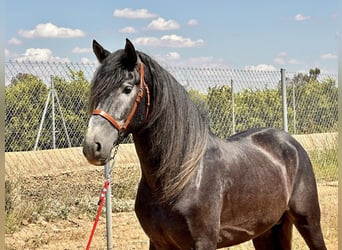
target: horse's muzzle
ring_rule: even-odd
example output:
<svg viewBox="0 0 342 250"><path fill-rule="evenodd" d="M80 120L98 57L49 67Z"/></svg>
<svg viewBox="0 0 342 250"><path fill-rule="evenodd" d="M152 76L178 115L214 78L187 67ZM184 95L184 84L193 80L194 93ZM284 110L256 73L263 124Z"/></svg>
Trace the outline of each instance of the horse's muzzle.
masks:
<svg viewBox="0 0 342 250"><path fill-rule="evenodd" d="M101 152L101 144L97 142L91 143L84 141L83 144L83 153L86 158L87 158L88 162L94 165L101 166L99 165L104 165L106 162L106 158L108 157L103 156Z"/></svg>
<svg viewBox="0 0 342 250"><path fill-rule="evenodd" d="M88 128L88 130L83 142L83 153L86 158L87 158L88 162L94 165L101 166L101 165L105 165L106 161L110 156L111 149L113 144L113 140L111 136L103 137L101 137L90 130Z"/></svg>

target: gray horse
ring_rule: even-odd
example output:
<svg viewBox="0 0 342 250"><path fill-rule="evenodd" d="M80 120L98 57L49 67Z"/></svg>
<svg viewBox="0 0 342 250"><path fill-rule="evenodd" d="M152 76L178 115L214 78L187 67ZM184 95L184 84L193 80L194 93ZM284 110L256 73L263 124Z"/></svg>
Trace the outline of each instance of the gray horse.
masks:
<svg viewBox="0 0 342 250"><path fill-rule="evenodd" d="M310 160L305 150L293 137L281 130L269 128L248 130L235 135L226 140L220 139L210 132L206 117L192 101L183 87L177 82L173 76L147 55L136 50L130 41L126 40L125 48L111 53L93 40L93 50L100 63L91 85L89 104L91 115L83 146L83 152L90 163L103 166L110 155L112 146L122 137L131 133L140 162L142 174L136 197L135 211L143 229L150 239L150 249L185 249L208 250L231 246L253 239L254 249L290 249L293 223L311 249L326 249L320 225L320 211L316 183Z"/></svg>

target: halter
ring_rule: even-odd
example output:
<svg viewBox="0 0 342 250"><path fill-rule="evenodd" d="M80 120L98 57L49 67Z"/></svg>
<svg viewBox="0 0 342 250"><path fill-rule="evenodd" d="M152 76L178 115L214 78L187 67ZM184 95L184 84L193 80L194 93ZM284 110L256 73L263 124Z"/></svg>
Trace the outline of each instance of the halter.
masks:
<svg viewBox="0 0 342 250"><path fill-rule="evenodd" d="M125 130L133 118L139 104L144 95L144 88L146 91L147 97L147 101L146 112L145 117L143 123L145 123L147 119L149 113L150 101L150 94L148 86L145 81L144 78L144 66L141 62L140 65L140 84L139 86L140 88L138 93L134 104L128 116L128 117L123 126L119 126L121 125L109 114L102 110L98 109L93 110L92 115L99 115L104 118L112 124L118 131Z"/></svg>

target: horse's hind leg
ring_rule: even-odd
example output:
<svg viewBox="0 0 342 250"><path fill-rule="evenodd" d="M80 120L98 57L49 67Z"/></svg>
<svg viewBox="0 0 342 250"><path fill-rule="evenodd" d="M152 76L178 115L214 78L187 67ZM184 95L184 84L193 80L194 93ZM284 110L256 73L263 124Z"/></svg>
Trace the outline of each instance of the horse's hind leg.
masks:
<svg viewBox="0 0 342 250"><path fill-rule="evenodd" d="M268 231L253 240L253 244L256 250L291 250L292 228L293 227L292 223L286 215L284 215L279 224L278 224L274 226Z"/></svg>
<svg viewBox="0 0 342 250"><path fill-rule="evenodd" d="M320 222L320 215L319 206L318 208L314 205L315 203L314 201L313 204L308 203L306 206L310 207L310 211L305 212L301 211L291 211L291 217L294 217L293 222L301 235L311 250L325 250L327 249L325 245L321 227Z"/></svg>
<svg viewBox="0 0 342 250"><path fill-rule="evenodd" d="M292 215L294 218L294 223L299 232L300 233L311 250L325 250L327 249L325 245L321 228L320 222L319 215L315 214L307 214L297 213L293 212Z"/></svg>
<svg viewBox="0 0 342 250"><path fill-rule="evenodd" d="M317 192L316 184L314 181L303 184L305 182L304 180L301 186L303 188L299 188L293 192L293 194L290 200L290 209L288 212L290 216L292 221L307 244L311 250L325 250L327 249L325 245L320 222L320 211Z"/></svg>

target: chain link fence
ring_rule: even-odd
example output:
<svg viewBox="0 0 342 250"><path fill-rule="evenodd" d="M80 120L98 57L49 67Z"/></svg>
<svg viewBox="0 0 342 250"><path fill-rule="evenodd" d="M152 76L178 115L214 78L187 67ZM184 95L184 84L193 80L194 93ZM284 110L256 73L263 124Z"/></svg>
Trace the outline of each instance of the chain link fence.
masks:
<svg viewBox="0 0 342 250"><path fill-rule="evenodd" d="M70 64L42 62L7 62L6 67L6 152L39 149L74 147L80 146L87 123L87 93L90 80L96 68L95 64ZM226 137L238 131L253 127L277 127L282 128L282 114L280 80L280 72L274 71L267 72L227 69L175 68L171 67L167 69L188 89L194 100L202 102L207 110L211 123L211 130L222 137ZM286 73L289 132L293 134L307 134L337 131L337 89L336 76L328 74L307 74L290 72Z"/></svg>
<svg viewBox="0 0 342 250"><path fill-rule="evenodd" d="M52 249L76 249L85 247L92 220L97 209L98 196L103 182L103 169L90 166L83 157L80 148L88 122L87 104L89 84L96 68L94 64L42 62L7 62L5 70L6 117L5 136L6 164L6 249L33 248L44 249L48 245ZM225 138L237 132L253 127L272 127L283 128L282 109L281 73L277 71L255 71L228 69L167 67L167 69L188 91L193 100L208 114L211 130L221 138ZM285 72L288 127L288 131L295 136L310 154L319 183L337 183L337 76L323 73L316 69L306 73ZM137 184L140 174L139 164L130 137L120 149L116 166L112 174L113 212L132 211ZM127 237L134 238L135 249L147 248L147 240L140 229L139 233L131 229L131 234L121 239L118 231L114 230L114 246L119 249L127 249ZM93 245L94 249L104 249L106 244L104 229L100 227L99 237L95 237ZM137 222L135 216L130 213L124 215L124 221L120 221L119 216L113 223L113 227ZM335 196L329 196L329 203L337 204L337 192ZM332 226L336 222L328 221Z"/></svg>

